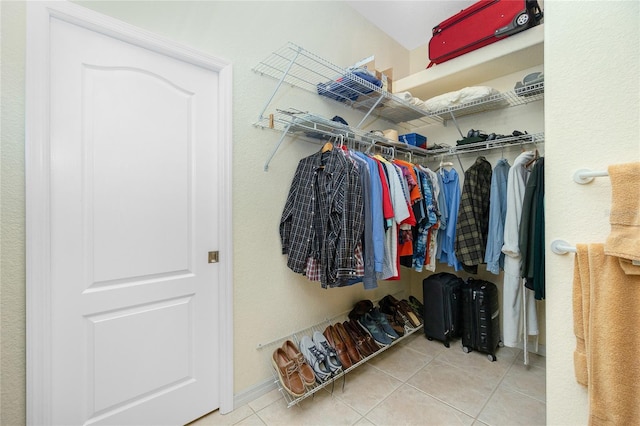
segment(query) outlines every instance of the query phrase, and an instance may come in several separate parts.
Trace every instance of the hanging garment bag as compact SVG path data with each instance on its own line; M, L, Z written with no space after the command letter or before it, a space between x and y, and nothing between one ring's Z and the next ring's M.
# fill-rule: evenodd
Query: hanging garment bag
M464 352L468 353L474 350L487 353L490 360L495 362L496 358L495 354L500 342L500 327L498 291L496 285L487 281L469 278L466 284L462 286L461 292L462 306L462 343Z
M536 25L541 21L543 15L536 0L481 0L440 23L432 29L432 36L428 46L430 63L427 67L444 62L487 45Z
M429 340L435 339L443 342L446 347L450 347L449 340L460 337L461 331L461 313L460 290L464 283L463 279L451 273L442 272L428 276L423 281L424 326L423 327L425 335Z

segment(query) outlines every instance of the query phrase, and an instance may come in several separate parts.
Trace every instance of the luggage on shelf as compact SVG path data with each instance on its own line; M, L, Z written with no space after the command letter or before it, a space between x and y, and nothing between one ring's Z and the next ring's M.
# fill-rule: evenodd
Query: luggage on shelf
M423 281L424 326L423 327L425 335L429 340L435 339L443 342L446 347L449 347L450 340L461 336L461 309L460 290L464 283L463 279L451 273L443 272L428 276Z
M473 278L469 278L461 290L462 308L462 343L464 352L467 353L476 350L487 353L490 360L495 362L496 358L495 354L500 342L499 296L496 285L490 282Z
M481 0L440 23L432 29L432 37L428 44L430 62L427 67L444 62L492 43L536 25L541 21L543 14L536 0Z

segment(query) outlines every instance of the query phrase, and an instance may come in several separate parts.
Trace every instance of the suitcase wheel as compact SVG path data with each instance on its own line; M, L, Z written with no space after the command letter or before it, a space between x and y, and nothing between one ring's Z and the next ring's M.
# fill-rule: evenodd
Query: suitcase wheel
M445 347L448 348L450 348L450 344L447 340L447 342L443 342Z
M517 26L523 26L528 24L530 18L528 13L523 13L517 17L516 22Z
M465 353L469 353L471 352L471 348L467 347L468 346L463 346L463 352Z
M496 356L492 354L488 354L487 356L488 358L491 362L495 362L497 360Z
M426 338L430 341L434 340L433 339L433 337L426 336L428 337Z

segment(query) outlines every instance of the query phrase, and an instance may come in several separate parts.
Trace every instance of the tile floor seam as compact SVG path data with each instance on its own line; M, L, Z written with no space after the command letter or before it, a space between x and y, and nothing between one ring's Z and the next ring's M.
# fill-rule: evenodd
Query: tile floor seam
M474 416L471 415L467 413L459 408L454 406L450 403L439 398L409 383L404 383L408 386L414 389L428 397L429 397L455 410L460 413L464 414L466 416L475 420Z
M246 405L251 411L251 414L248 415L244 417L233 423L233 425L239 424L240 423L253 415L257 415L257 414L250 406ZM264 421L260 420L264 423Z
M480 421L479 418L482 414L493 397L498 389L502 386L505 378L509 372L515 364L515 360L519 357L516 355L509 366L502 375L500 379L495 386L492 391L490 395L484 403L482 407L479 411L477 415L475 416L474 421L479 421L487 425L487 423ZM488 426L493 426L489 424ZM509 387L505 385L505 387Z
M542 400L531 395L525 393L513 387L506 384L504 384L504 387L509 390L517 393L526 397L530 398L534 400L542 403L546 405L546 396L544 400Z
M370 366L375 368L382 373L400 382L400 384L396 387L377 404L368 410L363 414L350 404L339 396L334 396L337 398L344 404L359 414L363 417L377 407L377 406L388 398L404 384L406 384L406 382L393 376L387 372L376 367L372 365ZM333 396L333 393L330 394Z

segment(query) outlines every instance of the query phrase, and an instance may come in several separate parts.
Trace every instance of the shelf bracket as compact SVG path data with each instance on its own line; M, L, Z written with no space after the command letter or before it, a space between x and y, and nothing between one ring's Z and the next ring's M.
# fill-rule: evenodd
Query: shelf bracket
M455 118L453 111L450 111L451 118L454 123L455 126L459 133L462 139L463 138L464 140L464 136L460 129L460 128Z
M285 79L288 75L293 65L297 59L301 52L301 48L299 47L287 67L282 76L276 85L274 90L261 111L259 116L258 121L262 120L264 118L264 114L267 108L274 98L276 94L280 88Z
M265 163L264 167L264 171L267 172L269 167L269 164L272 159L275 155L281 144L288 133L289 130L292 124L293 123L289 123L286 127L281 136L279 140L273 149L266 162Z
M375 109L385 96L386 95L382 94L381 95L376 101L373 105L358 124L355 129L361 129L361 127L368 117Z

